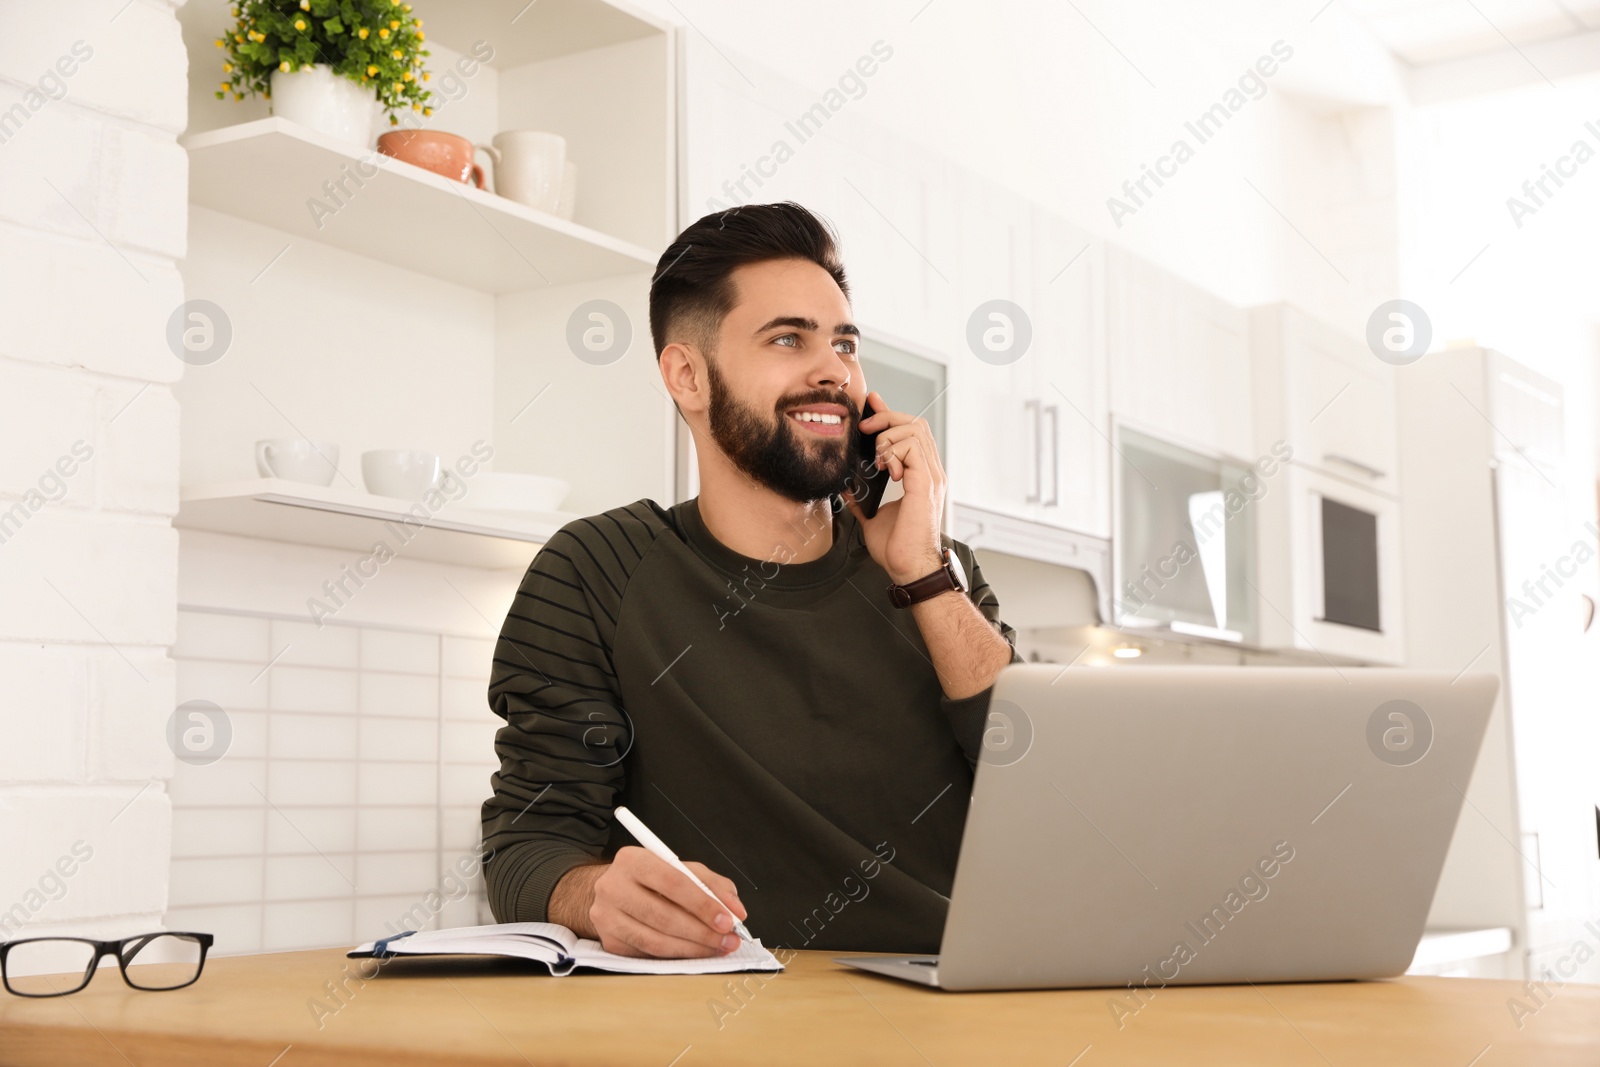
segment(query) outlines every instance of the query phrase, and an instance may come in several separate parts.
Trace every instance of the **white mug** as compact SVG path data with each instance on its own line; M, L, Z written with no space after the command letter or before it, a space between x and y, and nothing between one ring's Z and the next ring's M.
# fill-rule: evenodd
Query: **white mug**
M266 439L257 441L255 447L256 466L260 477L277 478L323 486L331 485L337 470L340 450L338 445L299 439Z
M497 194L546 212L555 213L559 204L566 154L566 139L558 134L532 130L513 130L495 134L492 146L479 146L494 162L494 190Z
M570 221L574 218L575 210L576 180L576 167L572 160L567 160L564 165L561 185L555 214L564 220Z
M442 472L440 457L434 453L404 450L375 450L362 453L362 477L368 491L376 495L416 501L440 483Z

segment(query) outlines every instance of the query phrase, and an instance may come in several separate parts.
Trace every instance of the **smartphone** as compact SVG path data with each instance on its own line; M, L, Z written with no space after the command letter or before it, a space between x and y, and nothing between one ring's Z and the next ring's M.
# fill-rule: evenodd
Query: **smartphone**
M846 479L846 484L867 518L874 518L891 478L887 468L879 469L875 462L877 433L867 433L861 430L859 420L852 428L851 454L852 458L852 468ZM862 421L875 413L870 410L870 401L862 417Z

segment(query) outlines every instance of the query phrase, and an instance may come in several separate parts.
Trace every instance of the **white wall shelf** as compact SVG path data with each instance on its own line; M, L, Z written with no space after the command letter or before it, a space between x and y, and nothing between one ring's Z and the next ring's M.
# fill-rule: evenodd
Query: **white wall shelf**
M557 512L511 514L463 508L450 503L424 519L408 512L412 502L369 494L344 487L322 487L278 479L257 479L184 488L174 526L279 541L345 549L367 555L382 541L398 556L491 569L524 569L542 543L577 515Z
M386 156L332 138L275 116L203 132L181 139L190 159L190 199L195 204L470 288L500 294L653 269L658 255L645 248ZM342 181L351 194L331 197L323 184ZM338 207L334 214L313 213L310 202Z

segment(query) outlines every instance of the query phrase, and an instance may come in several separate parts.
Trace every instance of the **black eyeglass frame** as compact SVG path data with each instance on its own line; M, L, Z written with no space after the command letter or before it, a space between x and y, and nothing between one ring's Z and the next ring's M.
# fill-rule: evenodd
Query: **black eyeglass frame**
M0 982L8 993L22 997L45 998L67 995L80 991L91 982L103 956L116 955L124 982L131 988L141 991L162 992L185 988L197 981L203 971L208 952L214 941L213 934L187 931L158 931L109 941L69 937L39 937L0 942ZM5 963L12 949L19 945L45 941L58 941L82 943L93 947L94 953L85 969L83 981L74 988L44 993L20 991L12 987ZM167 936L194 941L201 947L194 976L188 981L180 985L153 988L136 984L127 974L128 963L148 944L156 938Z

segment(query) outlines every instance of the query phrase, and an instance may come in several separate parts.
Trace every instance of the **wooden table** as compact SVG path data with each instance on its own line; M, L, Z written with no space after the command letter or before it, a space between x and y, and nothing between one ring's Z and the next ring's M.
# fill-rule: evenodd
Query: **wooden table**
M651 1067L696 1067L707 1064L905 1065L1024 1064L1089 1067L1113 1064L1343 1065L1595 1067L1600 1061L1600 986L1565 985L1536 1005L1512 982L1421 977L1362 983L1166 988L1117 1026L1106 990L949 994L903 984L835 965L827 952L797 952L782 975L632 976L584 974L552 979L524 965L480 960L395 960L365 983L340 951L328 950L214 959L197 985L174 992L142 993L127 989L113 967L102 967L90 988L68 997L32 1001L0 994L0 1064L66 1067L83 1064L296 1067L327 1064L440 1065L642 1064ZM1517 1023L1506 1003L1514 997L1537 1011ZM734 999L730 982L746 982L750 991Z

